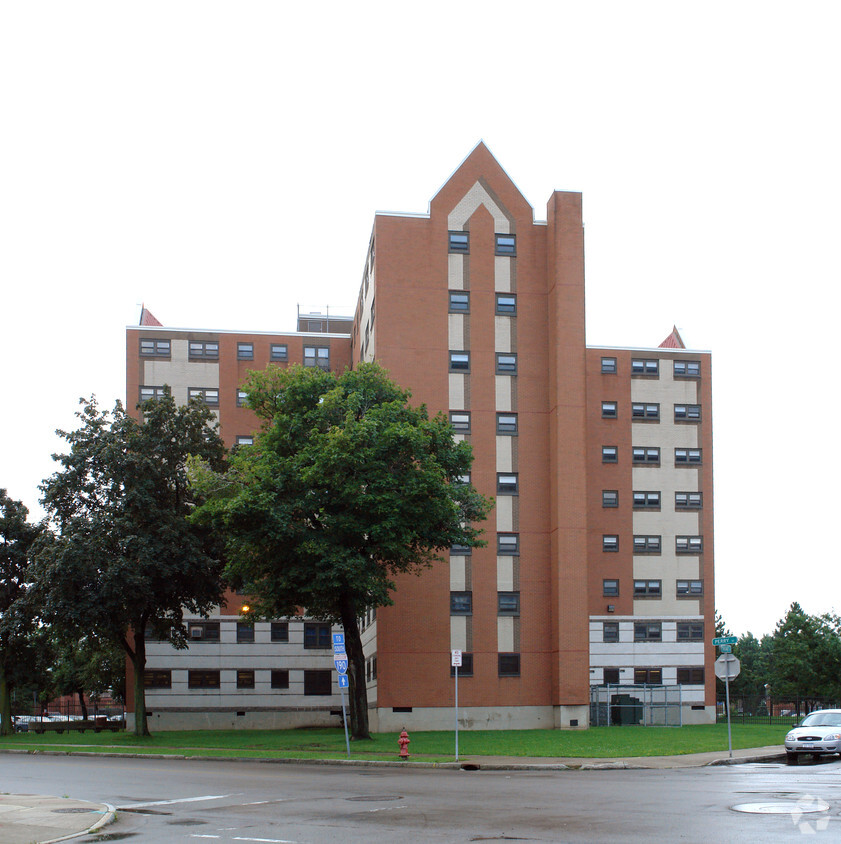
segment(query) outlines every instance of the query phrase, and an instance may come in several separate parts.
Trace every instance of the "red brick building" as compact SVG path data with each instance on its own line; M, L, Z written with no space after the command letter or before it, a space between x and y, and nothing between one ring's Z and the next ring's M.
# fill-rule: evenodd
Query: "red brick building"
M238 402L238 386L247 368L296 362L339 370L363 360L377 360L420 402L449 414L457 436L468 439L474 448L473 485L497 500L486 526L486 549L452 549L449 560L419 577L399 577L394 605L369 616L364 634L374 729L439 728L451 722L454 691L449 656L453 648L465 653L459 688L460 712L467 727L583 727L590 721L590 687L604 684L678 689L682 722L713 720L714 704L712 649L705 644L713 636L712 473L710 354L685 350L676 330L656 349L587 348L585 341L584 253L581 194L556 192L550 197L545 222L536 222L532 208L483 144L478 145L432 200L428 215L376 215L354 318L299 315L299 333L282 335L176 330L149 324L127 329L128 396L131 403L170 383L178 400L199 394L217 409L226 443L247 442L256 421ZM242 694L221 695L218 706L244 706ZM278 701L260 698L269 711Z

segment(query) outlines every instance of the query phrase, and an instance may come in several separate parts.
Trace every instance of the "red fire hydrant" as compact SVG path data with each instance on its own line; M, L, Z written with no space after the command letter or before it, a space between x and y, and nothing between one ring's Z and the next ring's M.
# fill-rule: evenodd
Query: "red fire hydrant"
M409 758L408 747L410 740L406 730L404 727L398 739L398 743L400 747L399 758L402 760L406 760Z

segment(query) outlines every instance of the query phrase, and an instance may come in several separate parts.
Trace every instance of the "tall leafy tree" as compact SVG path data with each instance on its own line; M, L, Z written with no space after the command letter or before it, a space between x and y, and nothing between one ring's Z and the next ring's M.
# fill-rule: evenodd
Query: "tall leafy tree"
M0 736L12 733L11 692L15 686L33 679L33 671L37 663L36 656L37 647L33 640L33 617L27 601L27 571L32 547L42 528L27 521L28 509L20 502L8 497L5 489L0 489Z
M430 418L425 408L409 405L410 394L392 382L378 365L363 364L338 376L315 368L295 367L252 372L243 389L264 427L253 445L239 451L227 476L212 475L195 466L194 481L211 499L192 516L196 522L213 526L226 537L230 578L246 587L256 617L307 615L343 625L349 665L352 732L355 738L369 738L367 695L358 618L368 609L390 604L395 574L421 571L437 559L436 554L456 544L475 546L483 544L475 524L485 518L490 505L466 480L473 459L469 444L454 441L452 428L442 415Z
M135 733L148 736L144 688L145 636L150 629L179 647L186 647L183 611L205 614L222 599L222 560L209 532L185 518L196 502L185 478L187 457L197 455L217 470L223 469L224 449L209 409L196 399L179 408L167 390L164 396L141 405L142 420L134 419L118 401L112 413L100 410L94 399L81 401L80 428L71 432L57 432L69 443L69 453L54 456L62 468L42 484L43 502L55 531L43 535L38 545L34 569L35 587L43 617L64 636L89 636L121 646L134 667Z

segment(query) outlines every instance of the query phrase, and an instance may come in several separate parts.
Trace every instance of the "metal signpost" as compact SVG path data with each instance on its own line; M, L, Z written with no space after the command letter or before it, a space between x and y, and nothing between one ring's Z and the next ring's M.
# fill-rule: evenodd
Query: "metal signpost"
M458 670L462 663L462 650L451 650L451 665L454 669L455 685L455 761L459 762L458 735Z
M729 757L732 758L731 720L730 708L729 685L730 679L734 679L740 674L740 662L736 656L729 652L724 652L717 659L714 666L716 676L725 681ZM729 648L738 641L736 637L720 637L713 640L713 644Z
M348 659L346 654L343 633L333 633L332 636L334 659L334 663L338 674L338 682L341 695L343 720L347 752L348 759L350 755L344 688L349 688L349 680L347 675L348 663Z

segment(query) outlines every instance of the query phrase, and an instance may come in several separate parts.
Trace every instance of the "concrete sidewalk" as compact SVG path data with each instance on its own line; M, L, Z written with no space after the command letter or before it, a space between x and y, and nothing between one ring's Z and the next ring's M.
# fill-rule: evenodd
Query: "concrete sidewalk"
M720 765L784 761L784 749L782 745L734 750L732 760L727 750L674 756L613 758L609 759L561 757L556 758L467 756L456 762L434 763L415 758L405 762L394 761L245 759L192 757L195 761L237 761L368 766L485 770L543 771L554 770L676 769ZM0 841L4 844L48 844L80 836L99 829L115 819L114 806L64 798L34 795L0 794ZM171 759L184 757L159 756L154 758Z
M0 794L0 840L5 844L47 844L72 838L97 830L114 820L115 810L113 806L71 799L36 795Z

